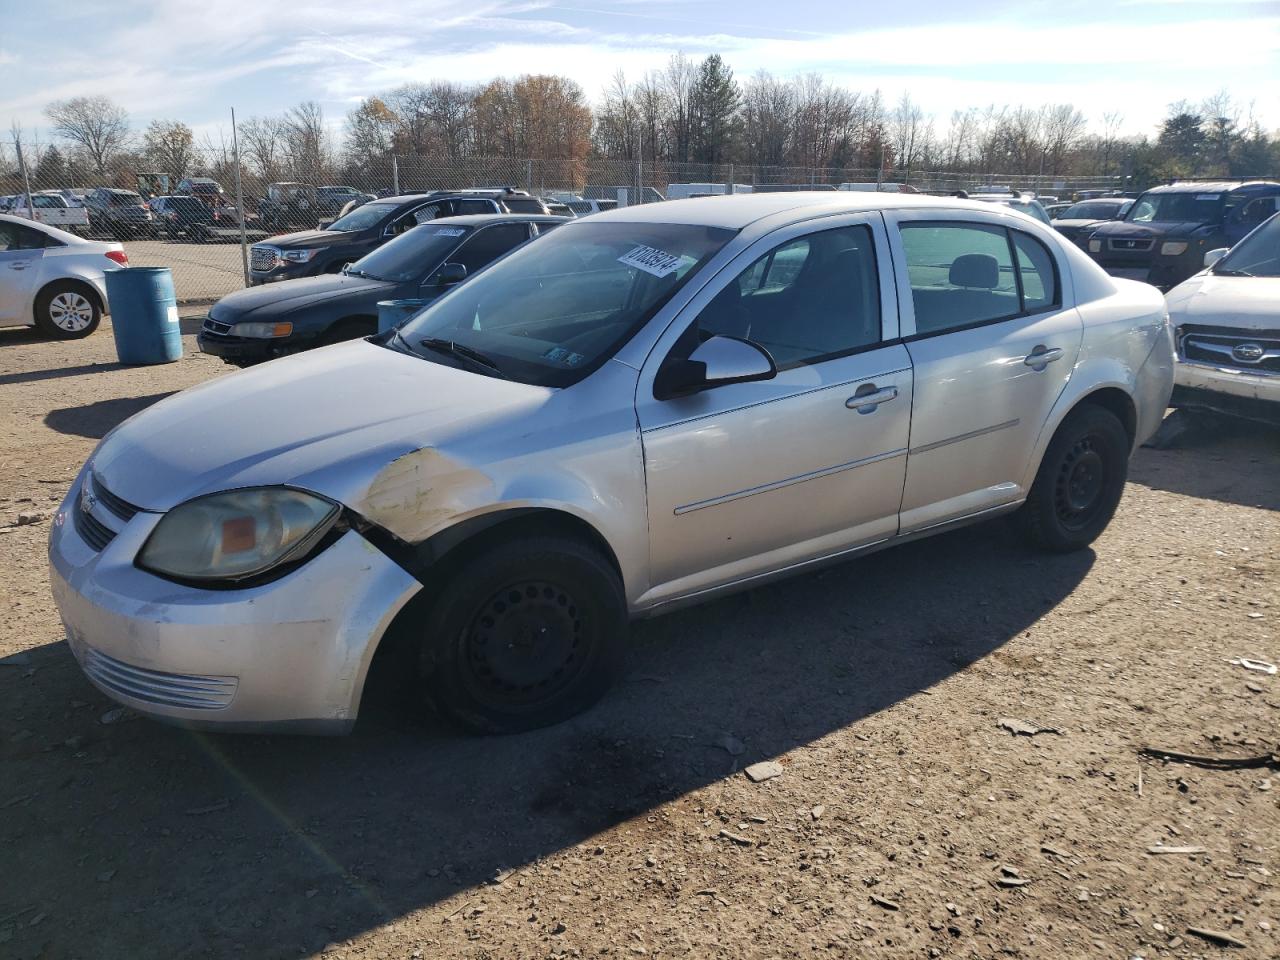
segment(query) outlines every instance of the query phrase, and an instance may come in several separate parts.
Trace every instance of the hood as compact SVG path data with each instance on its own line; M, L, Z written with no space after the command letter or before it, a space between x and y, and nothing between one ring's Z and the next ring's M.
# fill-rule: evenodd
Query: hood
M1111 222L1103 219L1084 218L1086 219L1060 219L1052 221L1055 228L1067 228L1075 230Z
M1206 224L1195 221L1179 222L1161 222L1141 223L1125 221L1101 221L1094 230L1097 236L1136 238L1155 238L1166 237L1185 238Z
M1220 277L1208 272L1202 272L1178 285L1165 296L1173 325L1184 323L1240 328L1251 330L1275 330L1280 327L1280 278L1254 277Z
M287 234L273 236L264 242L272 246L293 249L301 248L305 249L331 246L351 242L357 237L359 233L348 231L314 230L306 230Z
M262 315L268 313L274 317L344 300L368 301L372 298L384 298L391 295L397 285L391 282L340 274L326 275L288 280L235 291L219 300L209 312L210 316L222 322L235 322L248 318L250 314Z
M142 509L162 512L195 496L239 487L288 484L319 493L355 508L379 472L402 456L531 415L557 391L488 377L393 351L365 341L355 341L280 359L206 383L166 399L131 418L106 437L91 458L94 471L111 492Z

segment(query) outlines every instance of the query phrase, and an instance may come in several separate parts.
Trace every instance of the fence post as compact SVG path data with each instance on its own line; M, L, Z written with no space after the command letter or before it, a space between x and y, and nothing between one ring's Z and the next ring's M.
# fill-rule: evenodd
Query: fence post
M398 157L393 154L392 161L393 196L400 196L400 191L398 165Z
M238 147L238 135L234 107L231 107L233 142L233 150L235 166L235 180L238 220L240 232L240 244L244 285L246 289L250 284L249 263L248 259L244 201L242 182L240 153Z
M726 194L733 195L736 191L736 184L734 168L734 165L731 161L728 165L728 179L726 185Z
M28 215L33 222L38 220L37 219L31 193L31 189L27 169L24 158L20 139L15 135L14 140L18 162L24 184L24 188Z
M533 159L526 159L526 190L532 193L533 191Z

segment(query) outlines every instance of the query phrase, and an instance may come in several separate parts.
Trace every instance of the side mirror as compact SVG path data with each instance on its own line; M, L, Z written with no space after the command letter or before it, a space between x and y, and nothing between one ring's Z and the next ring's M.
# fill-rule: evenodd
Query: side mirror
M452 286L465 280L467 276L467 269L465 265L454 262L445 262L436 272L434 276L435 286Z
M716 335L701 343L687 359L667 359L655 379L654 392L656 400L666 400L686 396L719 386L772 379L777 375L777 368L771 355L761 346L751 341L727 336Z
M1203 263L1206 268L1214 266L1220 260L1228 253L1230 248L1223 247L1209 250L1204 254Z

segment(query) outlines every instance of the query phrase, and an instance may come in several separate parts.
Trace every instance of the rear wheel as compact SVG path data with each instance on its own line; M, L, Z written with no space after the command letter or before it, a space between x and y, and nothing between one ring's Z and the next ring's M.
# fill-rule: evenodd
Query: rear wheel
M1104 531L1117 508L1126 480L1130 446L1130 439L1119 419L1107 409L1086 403L1072 411L1059 427L1048 447L1027 500L1018 514L1024 534L1038 548L1056 552L1068 552L1088 546Z
M419 658L424 697L446 716L475 733L513 733L558 723L589 707L603 695L622 670L627 638L625 603L620 581L610 562L586 544L556 537L535 537L499 545L469 557L439 586L425 623Z
M69 283L52 284L40 293L35 303L35 323L38 330L48 337L66 340L86 337L96 330L101 320L101 309L96 298L82 287Z

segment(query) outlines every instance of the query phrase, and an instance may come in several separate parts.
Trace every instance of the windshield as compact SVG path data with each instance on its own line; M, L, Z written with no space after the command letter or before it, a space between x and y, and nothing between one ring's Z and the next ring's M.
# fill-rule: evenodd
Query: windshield
M1113 203L1093 201L1086 201L1072 205L1058 215L1060 219L1075 220L1104 220L1114 218L1122 205L1118 203Z
M439 354L420 348L423 338L442 340L485 355L509 378L536 385L565 387L582 378L608 359L735 234L731 230L683 224L584 221L561 228L502 259L422 311L399 329L408 346L433 360Z
M1212 272L1218 275L1242 275L1256 277L1280 277L1280 215L1274 215L1242 240L1214 266Z
M428 224L412 228L354 263L349 271L375 279L399 282L406 282L421 277L439 265L463 240L471 231L472 227Z
M359 207L336 220L327 229L333 231L361 231L377 225L381 220L396 210L400 204L376 203L369 203Z
M1220 218L1225 194L1214 192L1202 193L1179 192L1175 193L1147 193L1138 198L1124 219L1130 222L1192 222L1205 224L1217 222Z

